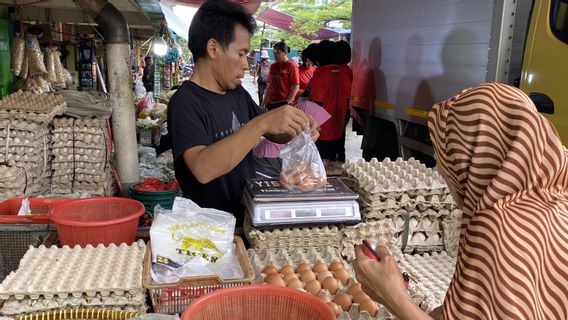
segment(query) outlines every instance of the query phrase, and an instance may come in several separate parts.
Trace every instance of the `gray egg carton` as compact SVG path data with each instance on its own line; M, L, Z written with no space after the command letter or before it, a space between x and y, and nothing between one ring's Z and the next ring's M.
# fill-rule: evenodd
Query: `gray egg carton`
M146 246L143 241L139 241L129 246L125 244L118 246L112 244L107 247L100 245L96 247L88 245L84 248L77 246L73 248L66 246L62 248L41 246L37 248L31 247L22 258L18 269L8 275L0 285L0 299L6 300L12 297L18 300L27 298L36 299L43 297L47 299L52 299L57 296L61 298L86 296L93 297L99 292L103 297L111 294L122 295L126 293L134 294L142 292L142 264Z
M404 259L399 262L401 269L409 273L413 276L418 279L417 287L426 294L420 307L428 312L441 305L444 299L455 269L456 259L443 252L440 253L425 254L419 255L404 255Z
M21 300L16 299L12 297L5 301L0 309L0 313L4 315L16 315L24 313L41 312L53 310L87 308L95 308L99 307L123 310L145 312L147 309L145 292L141 292L134 294L126 293L122 295L111 294L107 296L103 296L98 292L93 298L85 295L78 297L69 296L64 298L56 296L51 299L47 299L43 297L36 299L32 299L28 298Z

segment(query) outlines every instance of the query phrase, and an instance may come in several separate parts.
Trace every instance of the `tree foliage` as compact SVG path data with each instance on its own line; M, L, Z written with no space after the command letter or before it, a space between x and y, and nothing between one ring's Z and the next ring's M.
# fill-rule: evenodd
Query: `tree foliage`
M327 27L330 22L335 21L340 21L344 28L351 28L351 22L352 0L337 0L330 4L322 5L316 5L314 0L278 0L271 3L273 8L275 9L294 16L294 21L290 28L296 31L296 35L282 31L271 32L262 34L263 26L261 22L252 40L253 48L259 48L261 38L281 39L286 41L290 47L297 49L301 49L309 45L310 41L301 35L314 35L320 28ZM260 13L270 5L263 3L257 12Z

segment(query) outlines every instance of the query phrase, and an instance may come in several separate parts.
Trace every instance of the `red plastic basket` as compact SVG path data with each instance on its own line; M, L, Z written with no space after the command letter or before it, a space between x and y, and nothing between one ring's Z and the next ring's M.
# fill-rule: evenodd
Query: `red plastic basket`
M31 215L23 216L19 216L17 215L22 203L23 198L11 198L13 199L6 200L0 203L0 224L46 224L50 222L48 214L50 209L57 205L65 202L72 201L72 199L62 198L29 198L30 203Z
M336 320L335 315L323 301L312 295L293 289L267 285L247 285L217 290L198 299L187 308L182 315L181 320L211 320L226 319L239 320L260 319L283 320Z
M135 241L137 230L138 219L143 214L145 209L143 205L138 201L126 198L110 197L102 198L94 198L75 200L60 204L52 208L49 213L50 218L56 225L61 244L70 246L79 245L83 247L89 244L95 246L99 244L108 245L111 243L117 244L124 243L130 244Z

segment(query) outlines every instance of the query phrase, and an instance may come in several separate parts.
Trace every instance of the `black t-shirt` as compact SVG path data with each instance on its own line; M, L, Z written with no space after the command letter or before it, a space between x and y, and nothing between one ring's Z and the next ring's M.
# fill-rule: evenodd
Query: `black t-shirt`
M186 150L199 145L210 145L234 133L250 120L263 112L242 86L223 94L214 93L199 86L191 81L185 81L170 100L168 106L168 129L172 135L175 174L183 193L184 197L191 199L202 207L218 209L233 213L240 223L243 217L241 199L246 179L254 177L254 160L250 152L235 168L228 173L206 184L201 184L190 171L185 162L182 155Z

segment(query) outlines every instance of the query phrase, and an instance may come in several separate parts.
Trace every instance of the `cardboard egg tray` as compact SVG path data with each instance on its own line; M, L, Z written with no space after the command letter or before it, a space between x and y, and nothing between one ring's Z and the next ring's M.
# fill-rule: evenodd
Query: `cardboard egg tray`
M55 193L85 193L95 196L104 196L113 194L112 175L106 141L106 120L94 118L77 119L68 117L61 117L53 120L54 127L52 131L53 139L51 146L53 158L53 175L51 191Z
M443 239L445 250L451 257L457 257L457 255L461 230L461 225L462 211L459 209L454 209L442 223L443 233Z
M0 119L6 119L11 120L18 119L36 122L36 123L47 124L51 122L56 115L61 115L66 109L67 105L62 95L56 94L40 95L27 92L18 91L7 96L0 100Z
M424 310L429 312L441 305L444 299L455 270L456 258L449 256L446 252L441 253L424 254L420 255L404 255L404 259L399 262L401 269L411 274L418 279L417 287L419 287L421 292L426 294L420 306Z
M347 293L348 288L356 283L352 266L343 259L338 249L331 247L313 247L311 248L279 249L261 250L249 249L248 254L252 263L255 274L255 283L263 283L264 279L266 275L262 272L266 266L271 265L279 269L285 266L291 266L296 269L301 263L308 263L313 267L317 262L322 262L328 265L335 261L340 261L343 265L350 275L349 279L346 285L339 281L339 288L335 294L324 288L319 291L318 296L323 295L332 302L339 293ZM374 317L369 314L366 310L362 310L359 304L353 302L349 310L341 312L336 319L349 320L367 320L394 319L385 307L375 302L378 310ZM414 286L411 284L409 291L410 295L414 302L421 305L426 295L420 291L422 287Z
M146 245L142 240L129 246L122 244L118 246L112 244L107 247L100 245L96 247L88 246L84 248L77 246L73 248L66 246L62 248L41 246L37 248L31 247L22 258L18 269L8 275L0 285L0 299L6 300L12 297L18 300L28 298L36 300L41 297L48 299L73 297L78 298L83 296L94 297L99 293L104 297L111 295L137 294L143 292L142 283L142 264Z
M341 226L333 225L324 226L284 228L261 230L254 228L250 222L249 214L245 211L244 232L246 237L253 249L262 249L308 247L320 247L327 246L340 247L342 243L343 234Z
M447 187L444 181L439 174L413 158L406 160L399 158L392 162L388 157L380 163L375 157L369 162L359 158L355 163L348 160L344 163L343 168L348 176L357 180L358 194L364 194L368 198L378 199L386 197L398 197L405 193L411 196L447 193Z
M103 296L98 292L94 297L90 297L84 294L80 297L69 296L65 298L55 297L51 299L47 299L43 297L36 299L27 298L20 300L11 297L3 303L0 313L4 315L16 315L25 313L40 312L51 310L86 308L90 308L102 307L121 310L145 312L147 310L146 299L146 295L143 291L135 294L126 293L122 295L111 294L107 296Z
M342 254L348 261L352 261L355 257L354 247L362 243L363 240L368 240L373 244L381 243L387 246L387 247L391 253L397 260L402 258L402 253L397 243L396 230L393 222L389 219L384 219L384 220L360 223L354 226L351 226L344 228L344 237L342 241Z

